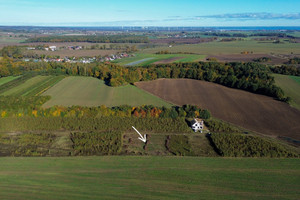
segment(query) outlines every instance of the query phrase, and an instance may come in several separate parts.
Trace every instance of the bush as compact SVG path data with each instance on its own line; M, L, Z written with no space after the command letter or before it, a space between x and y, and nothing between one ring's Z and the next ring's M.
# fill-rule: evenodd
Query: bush
M209 119L204 121L205 125L207 126L210 131L214 132L218 132L235 133L241 133L242 131L242 130L228 123L220 121L220 120L213 119Z
M24 134L16 135L4 135L0 138L1 154L7 156L48 156L49 154L49 150L56 136L50 133L22 133Z
M193 154L190 143L189 142L188 137L184 135L171 135L173 136L168 136L166 143L166 148L173 154L179 156L192 156Z
M74 132L76 133L71 133L70 137L73 144L72 146L74 150L74 155L115 155L120 153L122 145L121 134L121 133L117 132L99 133L90 132L92 133L86 133Z

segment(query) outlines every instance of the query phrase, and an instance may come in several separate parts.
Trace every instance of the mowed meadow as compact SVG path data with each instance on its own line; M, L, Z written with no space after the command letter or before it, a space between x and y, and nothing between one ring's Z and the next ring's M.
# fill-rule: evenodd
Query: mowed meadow
M73 157L49 158L45 157L39 158L0 158L0 193L1 199L54 199L58 200L63 199L144 199L240 199L299 199L300 193L299 189L300 185L299 180L300 175L299 164L299 159L263 159L241 158L212 158L190 157L156 157L148 156L144 157L132 156L105 156L103 157Z
M128 85L119 87L110 87L105 84L104 81L95 78L89 77L66 77L66 78L42 94L51 96L50 101L46 102L43 106L47 108L55 105L68 106L78 105L83 106L97 106L104 105L108 106L129 105L133 106L146 105L150 105L170 107L173 105L132 85Z

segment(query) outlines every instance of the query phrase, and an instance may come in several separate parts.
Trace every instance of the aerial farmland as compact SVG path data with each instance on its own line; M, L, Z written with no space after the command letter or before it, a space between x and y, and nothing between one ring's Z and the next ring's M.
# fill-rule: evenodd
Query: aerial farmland
M242 2L213 0L209 1L121 1L117 0L85 2L75 0L71 3L65 0L57 1L16 0L1 2L0 23L0 199L206 199L300 199L300 189L300 36L299 1L260 1Z

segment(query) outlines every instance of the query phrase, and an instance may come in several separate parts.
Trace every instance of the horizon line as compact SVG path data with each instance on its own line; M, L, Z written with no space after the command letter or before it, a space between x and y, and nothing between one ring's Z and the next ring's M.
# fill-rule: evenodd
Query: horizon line
M269 25L271 26L265 25L254 25L236 26L166 26L156 25L158 26L152 25L4 25L0 24L0 27L144 27L142 28L151 27L162 27L179 28L183 27L183 28L187 27L196 28L200 28L223 27L300 27L300 25L295 26L291 25L292 26Z

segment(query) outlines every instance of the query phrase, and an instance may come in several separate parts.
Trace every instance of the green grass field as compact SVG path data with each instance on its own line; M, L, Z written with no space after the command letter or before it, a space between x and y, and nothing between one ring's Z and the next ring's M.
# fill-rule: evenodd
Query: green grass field
M6 36L0 36L0 44L14 43L18 43L26 41L24 40L26 39L22 38L8 37Z
M273 75L275 78L275 84L282 88L287 96L291 97L292 99L290 103L290 105L300 110L300 77L284 75L277 74L273 74Z
M159 98L144 91L134 86L130 85L123 86L119 87L110 87L104 84L104 81L95 78L89 77L68 77L63 80L42 94L45 95L49 95L52 97L50 101L46 102L43 107L50 107L56 105L70 106L74 105L89 106L101 106L99 105L114 106L123 105L125 104L134 106L145 105L149 105L164 106L169 107L173 105L164 101Z
M296 32L288 33L288 35L291 35L295 37L300 37L300 32L298 31L294 31Z
M249 159L182 157L165 157L106 156L102 157L92 157L28 158L22 157L0 158L0 193L1 199L54 199L58 200L63 199L137 199L249 199L299 199L300 176L299 159Z
M300 43L288 43L286 42L282 44L264 43L259 43L253 40L246 40L244 41L222 42L212 42L196 44L184 45L176 45L171 48L167 47L162 47L152 48L146 49L141 51L141 53L149 54L154 53L161 51L167 50L170 52L187 52L201 54L205 55L224 54L239 54L244 51L252 52L255 54L268 54L272 53L279 54L290 54L292 51L295 55L300 53Z
M116 61L116 63L123 65L138 65L143 66L155 63L155 62L160 61L167 59L177 58L179 58L172 61L173 62L193 62L203 60L205 59L205 56L203 55L187 54L145 54L141 53L143 54L136 54L136 56L134 57L127 58L121 59ZM142 61L143 62L138 62L138 61ZM142 60L146 59L145 60L145 61ZM152 52L155 53L157 52Z
M9 77L4 77L0 78L0 86L15 79L19 77L20 76L7 76Z
M3 93L4 96L14 95L17 96L32 96L38 94L46 89L50 88L52 86L58 82L63 79L63 76L36 76L32 78L31 78L28 80L23 84L21 84Z
M300 77L298 76L290 76L290 78L294 80L299 84L300 84Z

